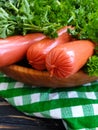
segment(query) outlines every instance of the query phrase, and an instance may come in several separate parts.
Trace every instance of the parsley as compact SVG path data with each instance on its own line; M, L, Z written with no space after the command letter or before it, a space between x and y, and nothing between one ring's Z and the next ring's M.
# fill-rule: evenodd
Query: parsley
M87 63L84 68L85 73L86 72L91 76L98 76L98 56L94 55L91 57L90 57Z
M57 36L56 32L59 28L64 26L67 25L71 25L75 27L75 30L70 32L73 36L79 39L89 39L95 42L98 42L98 1L96 0L84 0L86 1L80 0L1 0L0 3L0 37L3 38L4 38L11 35L20 34L24 35L28 33L35 32L42 32L47 35L51 37L53 37Z
M68 24L68 20L70 19L71 13L73 9L72 2L70 5L70 0L31 0L1 0L0 3L0 31L1 29L0 36L2 38L4 38L11 35L21 34L24 35L28 33L35 32L41 32L51 37L56 37L57 35L56 30ZM7 15L6 17L4 16Z

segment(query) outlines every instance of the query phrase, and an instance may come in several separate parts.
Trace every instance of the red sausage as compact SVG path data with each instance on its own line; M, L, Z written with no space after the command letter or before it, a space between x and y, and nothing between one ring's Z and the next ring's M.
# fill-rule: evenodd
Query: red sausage
M68 34L67 29L72 27L68 26L65 26L67 27L64 27L59 30L58 30L57 34L58 32L58 37L54 39L46 38L40 41L35 44L31 45L27 52L27 59L30 65L34 68L38 70L42 70L46 69L45 63L45 59L46 55L51 49L55 47L59 44L62 44L66 42L71 41L72 38L70 34Z
M46 63L47 69L49 72L51 77L54 76L60 78L66 78L72 75L82 68L83 66L87 61L89 57L93 55L94 49L94 45L91 41L87 40L76 40L78 41L73 41L65 44L59 45L51 50L47 55L46 58Z
M19 61L25 56L26 52L30 45L45 38L46 36L41 33L36 33L32 34L28 34L24 36L12 36L5 39L0 39L0 67L3 67L14 63Z

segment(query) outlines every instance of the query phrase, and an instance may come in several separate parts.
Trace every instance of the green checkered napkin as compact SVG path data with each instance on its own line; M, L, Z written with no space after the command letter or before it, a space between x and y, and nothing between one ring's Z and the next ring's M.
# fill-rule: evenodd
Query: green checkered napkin
M77 88L62 88L58 89L46 88L40 88L33 86L32 87L22 83L14 80L10 78L5 75L0 73L0 96L6 99L10 104L14 106L20 111L28 115L33 116L48 118L61 119L62 119L65 126L68 130L97 130L98 128L98 81L94 82L80 86Z

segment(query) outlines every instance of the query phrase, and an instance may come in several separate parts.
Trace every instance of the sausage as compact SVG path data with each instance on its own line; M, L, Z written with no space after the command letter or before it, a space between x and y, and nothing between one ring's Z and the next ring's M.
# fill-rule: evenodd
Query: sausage
M4 39L0 39L0 67L2 67L15 63L19 61L25 56L26 52L30 45L36 42L45 38L46 36L41 33L35 33L33 34L28 34L24 36L18 35L20 36L11 36Z
M69 33L68 35L67 29L70 28L70 29L73 27L69 26L66 26L57 31L58 35L58 37L54 39L52 39L48 37L30 46L30 47L27 52L27 59L30 65L34 68L38 70L44 70L46 69L45 62L45 58L47 54L51 49L55 47L59 44L61 44L65 43L69 41L71 41L72 37Z
M67 78L72 75L74 74L82 68L86 63L89 57L93 55L94 51L94 45L91 41L87 40L79 40L75 41L72 41L65 44L59 45L51 50L47 55L46 58L46 65L47 69L49 72L51 77L54 76L60 78Z

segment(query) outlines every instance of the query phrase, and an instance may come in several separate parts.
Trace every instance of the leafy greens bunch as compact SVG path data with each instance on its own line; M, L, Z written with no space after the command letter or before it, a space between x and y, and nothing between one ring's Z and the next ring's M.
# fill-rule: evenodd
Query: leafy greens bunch
M47 35L54 37L57 35L56 32L57 29L67 24L67 19L68 21L69 16L67 13L69 7L64 5L68 2L61 1L57 0L25 0L1 0L0 3L0 37L3 38L4 38L11 35L22 34L24 35L31 32L42 32L46 34Z
M98 0L49 0L0 0L0 38L5 38L9 36L20 34L24 35L28 33L37 32L41 32L51 37L56 37L57 35L56 31L60 28L67 25L71 25L75 27L75 29L73 30L69 30L69 31L73 36L74 37L78 39L88 39L92 41L96 44L96 48L94 57L92 56L85 66L86 69L89 74L93 75L98 75L98 65L96 68L96 64L98 61L97 46L98 38Z

